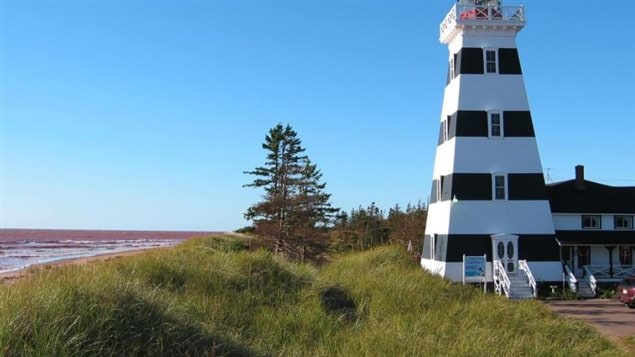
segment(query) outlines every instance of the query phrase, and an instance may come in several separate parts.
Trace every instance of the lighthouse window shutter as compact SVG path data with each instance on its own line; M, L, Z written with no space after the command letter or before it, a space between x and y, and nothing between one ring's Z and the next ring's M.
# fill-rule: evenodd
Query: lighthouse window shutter
M500 48L498 51L498 66L499 64L498 73L501 74L522 74L522 71L518 54L518 50L514 48Z
M473 48L465 47L460 50L458 55L455 61L455 67L460 69L460 74L484 74L483 49L481 48Z

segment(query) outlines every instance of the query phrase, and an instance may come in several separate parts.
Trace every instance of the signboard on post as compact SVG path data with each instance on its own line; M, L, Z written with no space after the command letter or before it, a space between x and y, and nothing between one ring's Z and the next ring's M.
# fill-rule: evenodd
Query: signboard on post
M480 256L469 256L463 255L463 285L467 282L473 282L484 283L484 292L486 288L486 255Z

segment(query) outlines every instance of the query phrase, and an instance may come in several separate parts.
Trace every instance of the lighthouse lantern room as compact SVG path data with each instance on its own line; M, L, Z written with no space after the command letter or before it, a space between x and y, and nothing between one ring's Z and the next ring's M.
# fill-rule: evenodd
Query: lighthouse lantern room
M466 256L486 256L486 280L494 283L497 290L511 297L528 297L536 293L536 280L560 281L560 258L535 135L516 43L516 36L525 24L525 9L520 5L506 6L499 0L459 0L452 8L440 25L440 41L449 47L448 67L432 181L432 187L421 262L421 267L454 281L462 281L464 274L463 263Z

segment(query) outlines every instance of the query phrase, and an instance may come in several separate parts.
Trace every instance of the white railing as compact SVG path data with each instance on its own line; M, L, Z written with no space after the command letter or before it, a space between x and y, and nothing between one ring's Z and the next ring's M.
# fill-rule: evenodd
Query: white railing
M533 296L537 298L537 284L535 279L528 265L526 260L520 260L518 261L520 270L523 270L532 288Z
M446 31L456 23L460 23L470 21L485 21L489 20L494 21L500 21L525 22L525 15L523 5L509 6L485 6L467 5L455 4L446 16L440 25L440 33L442 38Z
M611 281L618 281L631 275L635 275L635 266L614 265L612 273L611 275L611 267L608 265L587 265L583 268L587 271L592 275L598 280Z
M440 26L440 33L443 37L443 35L450 26L451 25L455 23L456 19L457 7L459 5L454 5L441 23Z
M494 269L494 280L495 290L500 296L504 292L506 296L509 296L509 292L511 287L511 283L505 269L500 260L494 260L493 265Z
M589 266L584 266L583 269L585 273L584 279L588 284L590 288L594 294L597 294L597 280L589 268Z
M577 279L566 263L564 264L563 264L565 272L565 279L571 291L575 293L577 290Z

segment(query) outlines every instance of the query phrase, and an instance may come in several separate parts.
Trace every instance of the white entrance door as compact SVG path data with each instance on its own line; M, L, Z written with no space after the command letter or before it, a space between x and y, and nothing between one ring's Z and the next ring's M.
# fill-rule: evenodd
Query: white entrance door
M494 260L499 260L505 268L508 275L516 274L518 270L518 236L509 234L498 234L491 236L492 240L492 251Z

